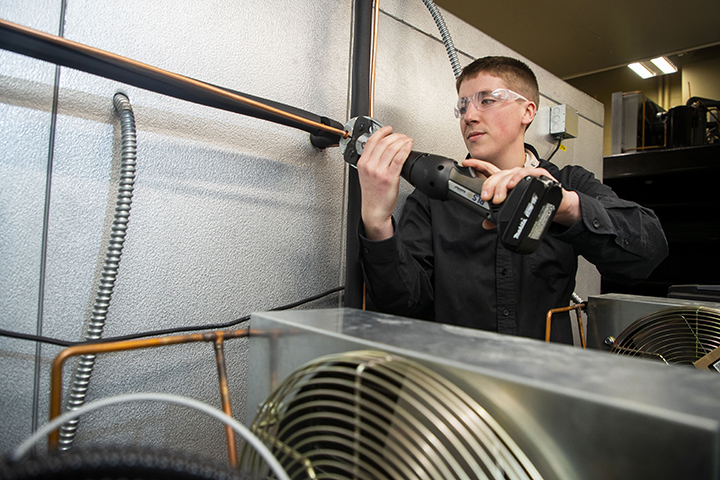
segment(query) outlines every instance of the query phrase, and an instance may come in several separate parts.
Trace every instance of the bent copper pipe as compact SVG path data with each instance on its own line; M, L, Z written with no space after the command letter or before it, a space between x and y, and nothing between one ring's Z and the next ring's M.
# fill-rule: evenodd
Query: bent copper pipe
M65 360L73 356L123 351L197 342L216 342L216 358L220 379L221 399L224 412L230 415L230 403L227 376L222 348L222 342L226 339L247 337L251 334L260 333L249 329L231 331L221 331L171 336L147 339L75 345L62 350L53 361L51 373L50 408L50 421L60 415L61 404L62 371ZM49 434L48 447L52 450L57 449L59 438L59 428ZM237 466L237 456L235 451L234 432L232 436L232 444L228 443L228 450L231 464ZM231 437L227 436L230 443ZM218 351L218 341L220 346Z
M580 311L578 310L583 309L587 306L587 302L583 302L576 305L565 307L558 308L549 310L546 316L546 328L545 341L550 342L551 327L552 317L555 313L561 313L573 310ZM586 348L586 344L584 332L582 322L582 318L578 313L577 318L582 348Z

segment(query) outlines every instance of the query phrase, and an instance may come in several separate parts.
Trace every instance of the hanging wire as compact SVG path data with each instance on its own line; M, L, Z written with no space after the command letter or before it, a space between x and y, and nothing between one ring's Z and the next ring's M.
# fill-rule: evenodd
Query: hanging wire
M546 160L548 161L552 160L551 159L559 149L562 143L562 137L558 137L558 140L556 145L554 149L550 155L548 156Z

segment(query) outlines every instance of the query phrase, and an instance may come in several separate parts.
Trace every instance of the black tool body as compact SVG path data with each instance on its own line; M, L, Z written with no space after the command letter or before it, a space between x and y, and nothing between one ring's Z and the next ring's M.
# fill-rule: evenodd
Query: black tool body
M453 159L432 154L412 151L403 166L401 176L411 184L430 198L443 201L449 200L468 208L497 225L499 236L504 247L515 253L526 254L534 252L540 244L552 221L562 198L562 191L559 184L546 176L535 177L529 176L525 177L509 192L505 201L497 205L482 200L480 196L484 179L476 175L474 169L457 165ZM358 117L349 122L345 129L353 133L348 138L341 140L341 147L345 160L352 165L355 165L364 148L365 143L370 136L381 125L369 117Z

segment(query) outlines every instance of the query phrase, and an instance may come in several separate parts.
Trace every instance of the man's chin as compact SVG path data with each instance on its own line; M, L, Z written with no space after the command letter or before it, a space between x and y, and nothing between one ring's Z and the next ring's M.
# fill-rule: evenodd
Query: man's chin
M470 154L471 158L488 161L492 158L492 153L490 149L474 146L474 148L469 148L468 150Z

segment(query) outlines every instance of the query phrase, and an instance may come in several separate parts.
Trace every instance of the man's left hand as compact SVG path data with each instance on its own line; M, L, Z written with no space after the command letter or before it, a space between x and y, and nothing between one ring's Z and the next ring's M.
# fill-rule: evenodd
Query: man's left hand
M499 170L494 164L476 159L465 159L461 165L468 167L472 167L478 172L488 177L483 184L481 195L482 200L498 204L502 203L507 197L509 191L528 175L537 177L544 176L557 181L547 170L541 168L519 167L507 170ZM553 221L567 227L571 226L581 218L581 212L579 198L576 192L566 190L562 189L563 196ZM496 226L486 219L483 224L483 228L490 229Z

